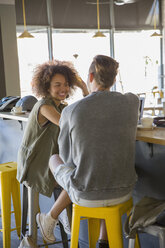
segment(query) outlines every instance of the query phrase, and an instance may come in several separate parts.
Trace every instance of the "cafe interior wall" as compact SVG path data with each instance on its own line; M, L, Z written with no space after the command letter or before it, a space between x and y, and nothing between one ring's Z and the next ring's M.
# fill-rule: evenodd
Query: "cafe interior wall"
M16 17L14 0L0 0L0 52L1 56L0 61L0 98L1 98L7 95L20 95L20 84L19 77L18 56L17 50L16 29Z

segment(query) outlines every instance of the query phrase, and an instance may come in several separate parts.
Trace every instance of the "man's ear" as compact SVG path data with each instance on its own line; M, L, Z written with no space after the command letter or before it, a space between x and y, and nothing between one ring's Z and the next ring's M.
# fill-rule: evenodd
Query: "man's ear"
M90 83L93 81L94 77L93 73L90 73L89 75L89 79Z

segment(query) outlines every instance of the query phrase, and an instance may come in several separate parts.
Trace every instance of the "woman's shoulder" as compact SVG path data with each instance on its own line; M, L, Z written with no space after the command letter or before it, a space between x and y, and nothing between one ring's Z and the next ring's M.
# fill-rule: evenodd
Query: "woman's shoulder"
M53 105L53 100L51 98L47 98L45 97L43 98L38 101L38 105L49 104L49 105Z
M37 115L39 110L42 105L53 105L53 104L50 99L46 98L43 98L39 100L38 101L34 106L31 112L29 117L32 116Z
M37 103L36 108L38 108L38 109L43 105L50 105L54 107L60 112L68 105L66 102L59 103L61 104L58 106L56 105L52 98L45 98L47 97L40 99Z

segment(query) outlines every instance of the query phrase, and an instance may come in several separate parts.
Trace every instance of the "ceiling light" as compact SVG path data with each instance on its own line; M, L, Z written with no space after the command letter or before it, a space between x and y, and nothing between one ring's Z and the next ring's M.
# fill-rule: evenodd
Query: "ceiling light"
M99 0L97 0L97 18L98 30L93 37L93 38L100 37L105 37L105 35L101 32L100 31L100 20L99 7Z
M154 33L149 36L152 37L157 37L162 38L162 35L157 33L156 30L157 26L156 19L156 10L157 0L155 0L155 5L154 10L153 14L154 12Z
M17 38L34 38L34 36L30 34L27 30L26 25L26 20L25 11L25 7L24 0L22 0L23 12L24 26L24 32Z

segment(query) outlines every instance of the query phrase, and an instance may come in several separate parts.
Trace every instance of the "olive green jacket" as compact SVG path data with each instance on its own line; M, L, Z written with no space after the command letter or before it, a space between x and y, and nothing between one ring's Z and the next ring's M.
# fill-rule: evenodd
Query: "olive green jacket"
M56 106L52 99L47 98L43 98L35 104L29 116L29 119L25 131L21 145L18 152L18 161L17 178L20 183L25 183L36 191L46 196L50 197L53 191L55 184L55 180L49 168L48 163L49 159L51 155L59 153L58 145L57 141L59 133L59 127L51 122L49 121L42 126L39 124L38 119L39 110L42 105L51 105L55 107L57 111L61 113L62 109L66 106L64 104L60 104L60 106Z
M135 239L137 231L140 230L142 231L143 229L144 228L148 226L156 223L159 217L161 217L161 215L165 209L165 200L154 199L154 198L144 196L134 207L133 207L131 212L129 216L128 216L124 226L124 231L126 235L126 237L130 238Z

